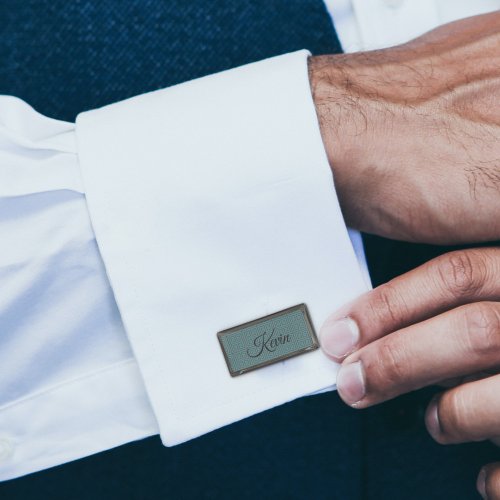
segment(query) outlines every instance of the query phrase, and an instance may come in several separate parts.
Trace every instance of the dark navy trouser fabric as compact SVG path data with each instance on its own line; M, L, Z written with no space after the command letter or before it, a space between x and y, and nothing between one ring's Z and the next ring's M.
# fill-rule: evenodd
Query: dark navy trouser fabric
M227 427L174 448L164 448L158 438L152 438L0 485L0 499L13 499L206 499L400 499L475 498L474 481L480 465L499 456L497 449L485 443L441 448L428 437L423 426L423 411L432 391L426 390L360 413L344 406L335 393L304 398ZM340 45L322 0L1 0L0 5L0 93L22 97L43 114L72 121L79 112L149 91L274 55L308 47L314 54L340 52ZM445 250L398 243L373 237L365 237L370 269L376 285Z

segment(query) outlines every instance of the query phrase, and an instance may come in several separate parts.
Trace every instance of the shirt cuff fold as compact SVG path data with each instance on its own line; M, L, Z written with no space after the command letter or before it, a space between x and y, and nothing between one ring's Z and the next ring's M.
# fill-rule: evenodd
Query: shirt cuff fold
M263 410L334 385L337 367L318 350L233 378L229 375L217 337L217 332L300 303L306 303L316 331L330 312L367 289L341 214L322 141L309 86L306 50L243 66L78 115L76 127L79 160L91 219L106 270L165 444L174 445Z

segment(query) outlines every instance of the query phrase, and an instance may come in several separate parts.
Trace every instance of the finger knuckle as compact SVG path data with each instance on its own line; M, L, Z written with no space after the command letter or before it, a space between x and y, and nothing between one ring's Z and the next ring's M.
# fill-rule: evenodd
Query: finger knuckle
M388 318L394 323L398 322L405 313L406 308L404 302L399 295L395 287L391 283L387 283L380 286L373 291L373 295L370 304L372 314L377 318L386 322Z
M500 349L500 311L498 306L494 303L483 302L470 305L464 307L465 335L466 349L476 355L481 356L493 353Z
M461 440L470 440L469 431L471 419L470 404L466 400L461 390L451 390L442 395L438 403L438 413L441 430L446 440L452 441Z
M484 258L479 252L469 251L459 251L450 253L440 257L437 261L437 266L439 277L447 292L451 292L454 296L463 297L468 297L476 295L481 289L484 286L487 274L487 266Z
M396 337L394 337L382 342L380 350L378 354L378 362L380 378L381 378L386 386L398 386L405 381L408 377L409 366L407 360L406 349L403 342L402 342Z

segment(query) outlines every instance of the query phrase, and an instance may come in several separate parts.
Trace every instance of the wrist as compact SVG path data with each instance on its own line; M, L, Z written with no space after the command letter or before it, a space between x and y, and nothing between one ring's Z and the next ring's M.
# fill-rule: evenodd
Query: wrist
M342 150L348 147L348 137L343 138L342 133L346 130L348 119L346 115L349 111L346 107L342 96L342 90L338 73L341 72L341 68L335 64L335 56L314 56L309 58L309 76L312 95L315 106L322 139L331 168L338 168L345 155Z
M352 86L356 87L354 75L350 73L345 61L346 57L342 55L310 57L309 62L309 72L312 95L316 109L321 135L327 156L334 178L337 195L347 224L362 229L363 212L365 208L360 201L364 199L363 192L367 190L368 178L361 175L362 156L368 148L368 142L374 138L369 136L376 127L373 121L374 117L368 115L369 110L365 109L365 100L361 99Z

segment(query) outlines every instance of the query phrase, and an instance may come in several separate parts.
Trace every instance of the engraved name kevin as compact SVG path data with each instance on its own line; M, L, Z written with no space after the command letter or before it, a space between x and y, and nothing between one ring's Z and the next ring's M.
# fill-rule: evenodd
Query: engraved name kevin
M291 341L289 334L280 334L279 336L275 336L275 329L274 327L269 335L266 330L261 334L256 337L253 342L253 347L247 349L247 353L249 357L255 358L261 355L265 351L273 353L279 346L287 343Z

